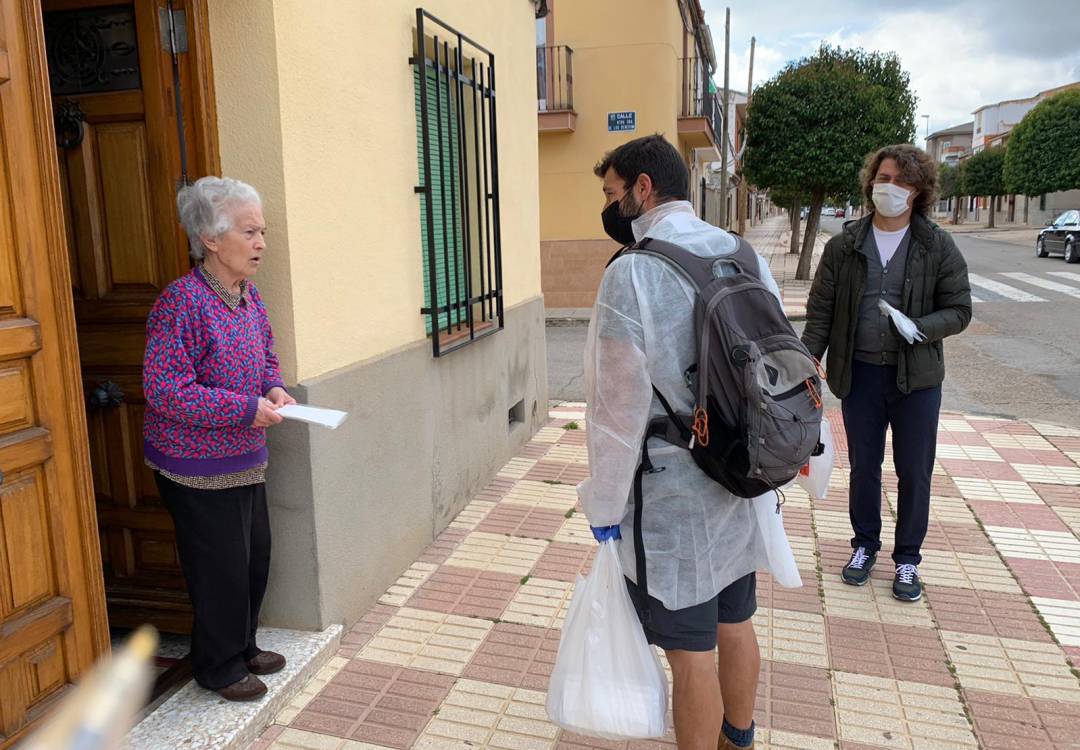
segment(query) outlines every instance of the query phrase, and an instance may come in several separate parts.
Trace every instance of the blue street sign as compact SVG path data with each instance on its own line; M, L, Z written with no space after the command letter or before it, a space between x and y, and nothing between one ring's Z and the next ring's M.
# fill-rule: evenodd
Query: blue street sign
M608 132L627 131L632 131L636 130L636 111L630 111L626 112L608 112Z

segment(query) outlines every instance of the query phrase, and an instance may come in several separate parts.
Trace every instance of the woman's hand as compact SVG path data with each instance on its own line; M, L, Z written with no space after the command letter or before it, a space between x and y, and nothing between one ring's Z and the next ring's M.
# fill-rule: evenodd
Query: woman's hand
M296 400L282 387L273 387L266 395L266 399L270 401L276 409L286 405L296 404Z
M258 402L258 408L252 426L258 428L265 428L281 422L284 418L275 412L279 407L267 398L260 398Z

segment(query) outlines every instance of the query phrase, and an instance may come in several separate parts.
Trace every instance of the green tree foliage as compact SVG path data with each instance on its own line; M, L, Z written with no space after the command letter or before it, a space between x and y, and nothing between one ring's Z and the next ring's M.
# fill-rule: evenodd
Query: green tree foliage
M943 199L960 197L959 168L950 164L941 164L939 167L939 195Z
M944 199L953 199L952 218L953 224L958 223L959 217L959 207L962 194L961 189L961 170L960 166L945 163L939 166L939 196Z
M780 189L809 195L810 208L797 275L801 279L809 279L811 258L825 196L858 194L859 169L868 153L886 145L911 141L914 136L915 97L910 89L909 78L896 55L823 45L814 56L792 63L766 83L756 89L748 113L744 173L753 184L773 190Z
M1080 90L1069 90L1044 100L1031 110L1011 132L1004 164L1004 180L1007 191L1032 196L1053 192L1080 188Z
M1003 171L1006 147L999 146L981 151L965 161L962 173L961 189L965 195L978 196L989 196L988 226L993 227L995 223L995 209L996 197L1005 194Z

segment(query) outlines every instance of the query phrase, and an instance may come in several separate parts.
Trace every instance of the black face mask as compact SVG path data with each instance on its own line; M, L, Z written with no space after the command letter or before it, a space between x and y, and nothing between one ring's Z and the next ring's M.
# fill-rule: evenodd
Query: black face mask
M604 230L611 238L622 245L631 245L635 243L635 239L632 229L632 223L637 216L626 217L620 213L621 200L612 202L601 214Z

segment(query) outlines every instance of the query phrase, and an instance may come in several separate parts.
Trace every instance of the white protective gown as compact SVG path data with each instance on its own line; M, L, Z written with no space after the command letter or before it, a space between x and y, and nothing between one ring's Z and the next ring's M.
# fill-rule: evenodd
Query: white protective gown
M626 575L635 581L633 479L641 456L641 443L649 420L665 413L651 391L654 383L678 413L692 413L694 396L684 383L683 373L696 359L693 314L694 288L664 260L633 253L618 259L605 271L590 324L585 353L587 401L587 442L591 477L578 486L580 500L590 526L621 525L620 558ZM707 601L738 578L758 569L770 569L785 585L801 585L773 493L753 500L735 497L699 470L688 452L653 437L648 446L653 465L666 470L643 476L643 536L646 552L649 593L670 609L681 609ZM662 204L633 221L634 238L650 237L671 242L701 257L717 257L735 252L735 237L697 218L690 203L679 201ZM759 257L762 280L779 300L780 292L764 260Z

